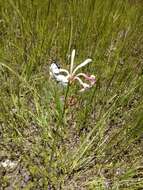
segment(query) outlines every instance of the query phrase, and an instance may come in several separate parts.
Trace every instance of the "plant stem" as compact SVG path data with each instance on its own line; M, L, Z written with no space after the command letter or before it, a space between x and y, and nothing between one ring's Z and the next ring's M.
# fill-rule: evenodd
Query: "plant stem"
M68 82L68 85L66 91L64 102L64 105L62 115L63 120L64 118L65 112L67 103L67 99L69 91L70 84Z

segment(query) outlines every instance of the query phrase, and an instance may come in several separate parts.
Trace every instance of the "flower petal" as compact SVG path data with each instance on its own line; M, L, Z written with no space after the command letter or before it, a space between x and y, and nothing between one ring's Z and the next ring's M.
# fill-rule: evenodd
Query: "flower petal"
M79 65L74 69L73 73L74 75L76 71L82 67L83 67L89 63L92 62L92 59L86 59L84 62Z
M90 82L92 85L95 84L96 80L94 75L92 75L88 76L88 75L84 73L80 73L76 75L78 77L83 76L86 80L90 81Z
M74 80L78 80L81 85L82 85L84 89L86 89L90 88L90 85L86 83L83 82L80 78L76 76L75 78L74 76Z
M70 73L72 73L73 69L74 62L75 54L75 49L73 49L71 56L71 60L70 69Z
M69 71L65 69L59 69L60 73L67 73L65 74L69 75Z
M54 74L52 75L56 74L59 74L60 72L60 71L58 67L55 63L52 63L50 67L50 72Z
M61 75L56 75L55 78L55 80L64 86L67 86L69 81L68 82L67 76Z
M83 92L87 90L86 88L81 88L83 89L79 90L79 92Z

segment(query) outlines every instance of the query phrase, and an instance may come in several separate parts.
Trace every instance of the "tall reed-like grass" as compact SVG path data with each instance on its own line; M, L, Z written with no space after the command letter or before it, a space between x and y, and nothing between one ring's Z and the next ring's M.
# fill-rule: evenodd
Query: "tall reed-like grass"
M116 189L143 189L143 170L142 166L143 154L142 148L143 144L143 34L143 5L142 1L124 0L81 0L75 1L53 0L8 0L4 1L0 0L0 189L66 189ZM69 69L70 65L70 57L71 51L75 48L77 53L75 63L77 64L88 57L92 58L93 63L82 69L88 73L93 73L96 77L97 81L93 88L83 93L78 93L79 87L76 83L64 88L49 78L49 68L52 60L55 59L63 67ZM9 161L16 163L14 169L1 163L10 163Z

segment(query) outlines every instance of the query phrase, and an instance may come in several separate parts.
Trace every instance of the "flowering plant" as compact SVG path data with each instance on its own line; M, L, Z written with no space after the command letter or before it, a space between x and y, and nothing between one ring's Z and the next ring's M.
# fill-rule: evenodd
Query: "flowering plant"
M67 69L62 69L54 62L51 64L50 69L50 76L53 78L58 82L64 86L67 86L68 84L72 84L73 82L77 80L80 84L82 87L82 89L80 89L80 92L82 92L92 87L95 83L96 82L95 77L94 75L88 75L84 73L77 73L77 71L81 68L85 66L91 62L92 62L92 59L87 59L83 62L74 68L75 48L72 52L71 57L70 71L66 70ZM83 80L84 79L88 82L83 82ZM82 77L83 79L80 78Z

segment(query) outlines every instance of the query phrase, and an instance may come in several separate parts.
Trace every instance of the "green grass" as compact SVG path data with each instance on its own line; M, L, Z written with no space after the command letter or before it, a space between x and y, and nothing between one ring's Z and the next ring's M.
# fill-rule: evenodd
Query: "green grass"
M138 190L143 188L143 67L143 5L142 1L124 0L73 0L69 1L59 0L24 0L8 0L4 1L0 0L0 189L25 189L23 190L51 189L80 190L85 189L92 190L96 189L129 190ZM74 47L76 50L76 64L80 63L89 56L94 61L82 71L96 75L96 85L88 91L83 93L78 93L79 87L77 84L71 85L67 88L63 88L49 77L49 68L51 59L57 59L60 63L61 67L69 69L70 63L69 56ZM17 162L16 168L11 169L7 167L3 167L1 163L7 159ZM75 101L72 106L73 99Z

